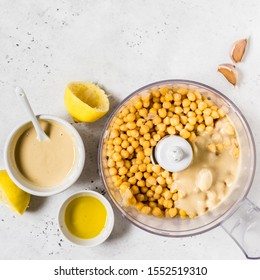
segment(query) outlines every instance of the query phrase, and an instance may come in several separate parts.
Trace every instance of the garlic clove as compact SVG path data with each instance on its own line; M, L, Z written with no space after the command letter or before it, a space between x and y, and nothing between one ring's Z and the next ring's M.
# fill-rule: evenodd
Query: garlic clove
M235 66L231 64L222 64L218 66L218 72L220 72L232 85L236 86L238 79L238 74Z
M213 181L213 176L211 171L209 170L211 169L203 168L202 168L197 175L196 179L195 186L202 191L206 191L209 190L212 185Z
M247 39L242 39L235 42L234 43L232 47L231 54L230 53L231 58L235 64L236 63L241 62L242 59L246 50L247 45L248 41Z

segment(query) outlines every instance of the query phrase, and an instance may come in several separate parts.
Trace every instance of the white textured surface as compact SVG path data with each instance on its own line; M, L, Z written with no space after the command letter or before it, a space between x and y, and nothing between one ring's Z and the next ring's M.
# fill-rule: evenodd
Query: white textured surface
M63 94L65 85L72 80L98 81L113 97L113 106L137 88L151 82L169 78L181 78L195 80L205 83L223 92L236 103L250 123L256 141L258 158L260 150L260 135L259 131L260 115L260 32L260 1L232 0L210 1L205 0L183 1L169 0L125 1L121 0L99 1L74 0L64 1L0 0L0 169L4 168L3 163L3 146L7 137L17 122L27 119L13 92L14 85L20 85L25 89L36 113L52 114L70 120L63 105ZM81 124L75 125L83 137L86 146L87 156L86 166L80 179L74 186L62 194L49 198L32 198L30 209L21 217L14 216L4 205L0 204L0 259L149 259L243 259L244 255L233 241L219 228L199 236L179 239L171 239L152 235L133 226L115 211L116 221L114 230L110 238L101 246L89 249L76 247L67 242L57 229L57 216L58 208L67 196L77 190L103 188L97 172L97 144L105 118L96 124ZM238 65L241 75L241 85L234 90L216 70L218 64L230 61L228 51L232 42L245 36L250 36L250 45L244 62ZM249 196L256 204L260 205L260 175L258 172Z

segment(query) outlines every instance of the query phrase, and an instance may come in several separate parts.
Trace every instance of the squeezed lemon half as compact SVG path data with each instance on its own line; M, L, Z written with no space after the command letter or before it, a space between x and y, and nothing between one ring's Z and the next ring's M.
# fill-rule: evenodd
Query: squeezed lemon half
M27 193L22 190L16 186L10 178L8 174L5 170L0 170L0 201L4 202L10 209L16 212L20 215L24 213L24 212L28 206L30 201L30 194Z
M88 82L72 82L67 85L65 90L64 101L67 109L70 115L71 115L75 122L94 122L101 118L108 112L109 108L109 102L108 97L102 89L96 85L92 83Z

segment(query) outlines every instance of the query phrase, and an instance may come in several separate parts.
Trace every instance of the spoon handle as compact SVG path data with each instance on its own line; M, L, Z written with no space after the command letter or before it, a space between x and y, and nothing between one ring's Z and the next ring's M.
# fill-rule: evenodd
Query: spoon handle
M16 87L15 90L16 94L23 104L24 109L25 109L30 117L30 119L32 122L37 134L37 138L40 142L41 141L48 139L48 137L42 129L31 107L26 95L24 91L21 87Z

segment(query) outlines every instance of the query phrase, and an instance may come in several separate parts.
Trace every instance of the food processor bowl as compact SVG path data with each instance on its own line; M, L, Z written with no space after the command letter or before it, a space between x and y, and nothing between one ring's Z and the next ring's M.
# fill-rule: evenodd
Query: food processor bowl
M236 105L220 92L204 84L192 81L184 80L166 80L147 85L134 92L121 102L111 115L104 128L99 145L99 169L101 177L108 193L113 202L122 214L131 222L142 229L154 234L172 237L184 237L203 233L225 222L223 226L228 233L232 232L232 226L227 222L235 211L239 210L249 191L254 177L256 162L256 155L255 146L252 134L248 124L246 120ZM185 88L198 91L209 99L225 112L234 127L236 131L240 146L240 167L233 189L227 196L215 209L193 219L169 218L159 218L148 215L144 215L133 207L124 205L123 200L118 189L114 185L108 171L106 151L107 153L107 142L109 131L113 128L113 124L116 116L125 106L129 104L138 96L143 96L153 89L157 89L163 87L176 87ZM247 257L260 257L260 247L248 253L244 250ZM250 203L251 207L257 213L254 222L258 222L260 228L260 211L256 206ZM237 241L236 237L232 236L241 247L241 242ZM245 214L243 219L248 220ZM239 222L233 224L237 227Z

